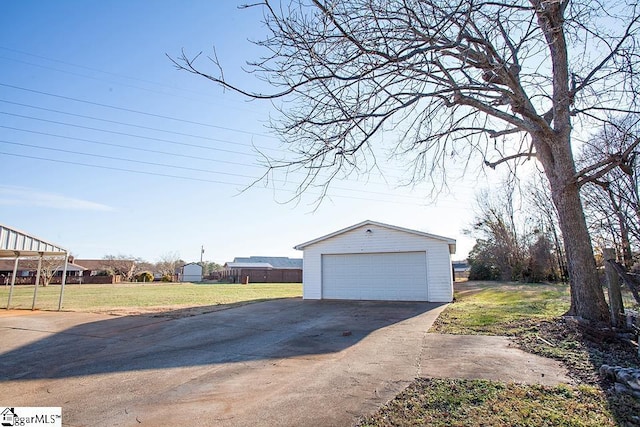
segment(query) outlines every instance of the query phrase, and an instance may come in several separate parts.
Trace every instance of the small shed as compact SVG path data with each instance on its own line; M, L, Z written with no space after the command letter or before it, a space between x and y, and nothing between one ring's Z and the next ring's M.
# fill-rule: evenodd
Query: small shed
M453 284L451 254L455 254L456 244L454 239L368 220L295 246L295 249L302 250L304 263L303 276L303 299L384 300L450 302L453 298Z
M201 282L203 277L202 273L203 271L202 266L196 263L189 263L184 265L181 269L180 280L182 282Z

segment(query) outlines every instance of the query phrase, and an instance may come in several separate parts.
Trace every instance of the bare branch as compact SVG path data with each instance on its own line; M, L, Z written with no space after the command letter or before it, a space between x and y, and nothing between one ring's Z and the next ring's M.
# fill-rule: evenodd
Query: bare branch
M519 153L502 158L494 162L490 162L486 160L484 161L485 165L493 169L495 169L497 165L506 162L519 158L525 157L529 159L533 157L534 157L535 159L536 155L535 153L528 152L526 153Z
M629 162L630 157L640 143L640 138L636 138L634 142L629 145L623 152L609 154L606 158L583 169L575 175L575 182L580 186L584 185L586 182L595 181L602 177L612 170Z

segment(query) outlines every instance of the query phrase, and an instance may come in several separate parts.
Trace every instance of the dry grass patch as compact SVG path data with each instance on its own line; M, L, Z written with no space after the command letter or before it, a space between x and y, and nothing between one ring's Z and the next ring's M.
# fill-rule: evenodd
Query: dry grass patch
M505 384L481 380L418 379L393 400L384 406L375 414L360 421L358 425L363 427L384 426L527 426L535 427L554 426L591 426L595 427L616 426L613 414L609 411L607 399L601 391L591 386L573 387L562 385L556 387L530 386L514 384Z

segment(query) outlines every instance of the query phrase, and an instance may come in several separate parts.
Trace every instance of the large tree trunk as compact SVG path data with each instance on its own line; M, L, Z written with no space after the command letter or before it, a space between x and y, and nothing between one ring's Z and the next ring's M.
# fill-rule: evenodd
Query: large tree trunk
M579 192L579 187L575 179L575 166L571 153L570 141L568 133L562 136L557 134L555 140L536 141L536 146L541 148L539 158L543 166L551 188L552 198L557 210L559 224L563 237L568 269L571 294L571 305L569 313L587 320L599 322L609 322L608 307L605 300L603 290L598 277L591 241L586 222Z
M574 185L564 185L564 189L554 189L552 183L552 196L558 211L559 223L564 239L564 244L567 257L569 280L571 287L571 303L570 314L576 315L585 319L595 321L608 321L608 310L601 285L598 278L592 246L581 204L578 187Z

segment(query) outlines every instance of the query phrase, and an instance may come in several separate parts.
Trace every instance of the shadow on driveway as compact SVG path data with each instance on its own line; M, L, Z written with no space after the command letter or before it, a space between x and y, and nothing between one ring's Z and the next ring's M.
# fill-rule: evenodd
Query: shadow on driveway
M222 310L211 306L212 312L189 317L180 317L178 312L164 313L162 317L143 315L117 317L97 314L77 313L40 312L28 315L0 316L0 381L72 377L96 374L207 365L280 358L299 357L338 352L357 343L374 331L420 315L443 304L405 302L305 301L297 298L268 301Z

